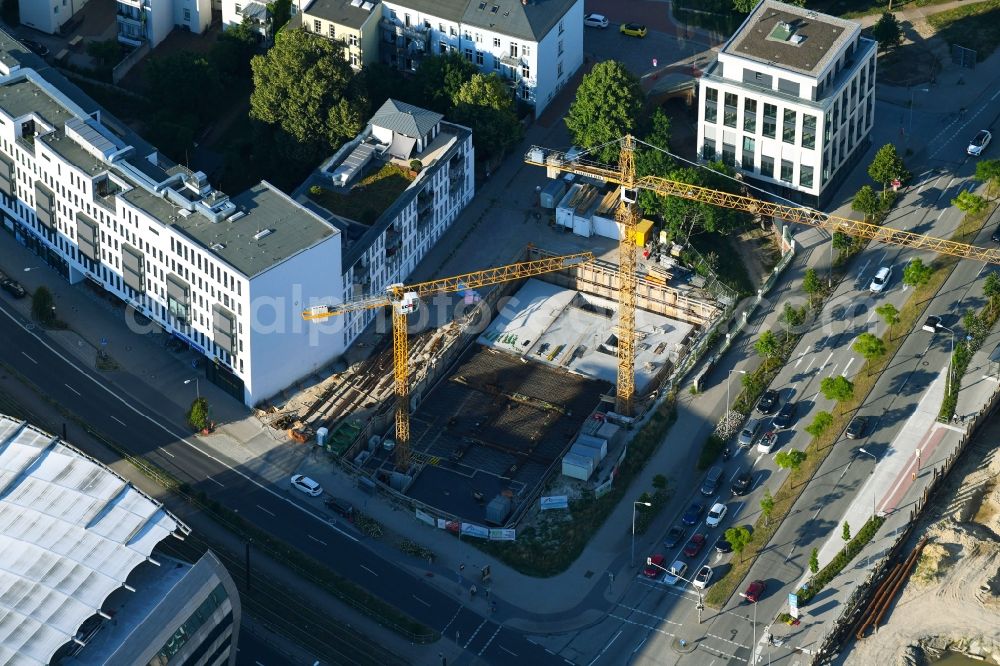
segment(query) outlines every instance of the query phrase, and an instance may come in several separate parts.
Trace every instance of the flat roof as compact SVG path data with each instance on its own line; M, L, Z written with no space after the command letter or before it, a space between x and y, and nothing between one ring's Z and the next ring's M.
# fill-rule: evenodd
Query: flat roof
M722 53L746 58L776 67L816 77L833 58L837 57L852 37L858 24L853 22L773 0L763 0L747 18L741 27L722 49Z
M27 79L18 79L10 82L0 87L0 107L10 116L15 119L31 113L35 113L54 127L60 126L76 116L72 113L34 82Z
M147 561L155 546L176 530L188 530L162 506L108 468L50 434L25 423L0 414L0 571L0 595L3 611L0 615L0 663L48 664L56 652L74 637L82 624L102 607L109 596L126 582L132 571Z

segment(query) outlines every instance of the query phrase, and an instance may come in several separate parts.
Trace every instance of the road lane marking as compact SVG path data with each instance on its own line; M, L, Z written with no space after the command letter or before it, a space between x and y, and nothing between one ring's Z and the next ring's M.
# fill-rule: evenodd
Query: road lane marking
M452 623L456 620L458 616L464 607L460 605L459 606L455 613L449 621L441 631L442 634L445 634Z
M817 357L813 357L806 369L804 373L808 374L814 363Z
M113 415L110 415L110 419L111 418L116 421L123 426L127 427L127 425L125 422L118 418Z
M830 352L830 353L827 358L823 363L823 364L820 369L822 371L826 366L832 358L834 354L834 352Z
M830 377L834 374L835 374L837 366L839 365L839 363L835 363L831 368L830 372L828 376L829 377Z
M165 449L161 448L157 450L171 458L175 458L176 456ZM221 482L219 485L222 486Z
M361 568L367 571L373 575L378 576L378 574L374 571L367 567L363 565L359 565Z
M263 511L273 517L276 517L276 514L275 514L262 506L258 504L256 506Z
M26 353L22 351L22 354L29 360L33 363L37 365L37 361L30 356Z
M488 620L484 619L483 621L476 629L469 638L463 648L467 649L474 639L478 633L479 633L483 626L487 624ZM551 654L555 654L550 651Z
M209 476L208 479L209 480L223 488L226 486L220 482L213 477ZM167 454L172 456L170 457L175 457L170 454L169 453ZM165 449L164 452L166 453Z
M798 367L799 365L802 361L804 357L809 350L807 349L808 350L803 350L800 354L794 367Z
M678 626L682 626L682 624L668 619L659 615L642 610L638 608L619 603L618 605L622 608L626 609L634 613L647 616L661 622L664 622ZM680 594L674 592L675 595L686 599L686 595Z
M632 654L636 653L641 649L648 639L648 636L642 639L636 647L632 650Z
M314 541L318 542L319 543L324 546L327 546L326 542L323 541L311 535L307 534L308 537ZM363 566L362 564L362 568L366 568Z
M431 604L420 598L415 595L411 595L412 597L420 603L428 607L431 607Z
M846 377L848 372L851 365L855 359L856 358L852 357L849 360L842 373L842 376Z
M65 386L70 390L77 395L82 397L82 394L78 391L72 387L67 384L64 383L64 387Z
M518 657L518 654L508 649L501 645L498 645L498 648L506 652L516 658Z
M737 504L736 510L732 511L732 512L730 516L729 516L731 519L736 517L739 512L743 507L746 503L742 501Z
M485 651L496 637L502 629L502 625L498 625L496 630L491 636L484 646L478 653L479 656L482 656Z

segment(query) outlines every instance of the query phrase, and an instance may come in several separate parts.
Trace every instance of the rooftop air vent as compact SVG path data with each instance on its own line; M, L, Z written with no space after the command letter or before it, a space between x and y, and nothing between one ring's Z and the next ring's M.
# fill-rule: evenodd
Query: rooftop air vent
M362 9L369 12L373 9L374 5L375 4L369 1L367 1L362 4Z
M229 216L228 221L233 222L245 216L246 214L244 211L240 210Z
M360 7L362 4L364 0L351 0L351 6L356 7Z
M270 229L264 229L258 232L253 235L254 240L260 240L274 232Z
M211 245L211 249L214 251L220 251L224 249L225 249L225 245L224 245L220 243L215 243Z

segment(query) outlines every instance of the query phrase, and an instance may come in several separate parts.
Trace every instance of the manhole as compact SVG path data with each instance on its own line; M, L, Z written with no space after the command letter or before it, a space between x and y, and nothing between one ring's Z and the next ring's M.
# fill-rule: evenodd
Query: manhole
M588 579L592 577L594 572L589 570L585 572L584 577L584 578Z
M929 361L923 361L922 365L924 366L928 366L929 365Z

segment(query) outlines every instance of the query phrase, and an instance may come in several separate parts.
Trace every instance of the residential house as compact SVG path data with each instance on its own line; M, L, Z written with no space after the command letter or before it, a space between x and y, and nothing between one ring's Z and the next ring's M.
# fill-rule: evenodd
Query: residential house
M378 0L314 0L300 14L302 27L308 31L342 43L344 47L344 57L354 69L379 60L378 42L381 7Z

